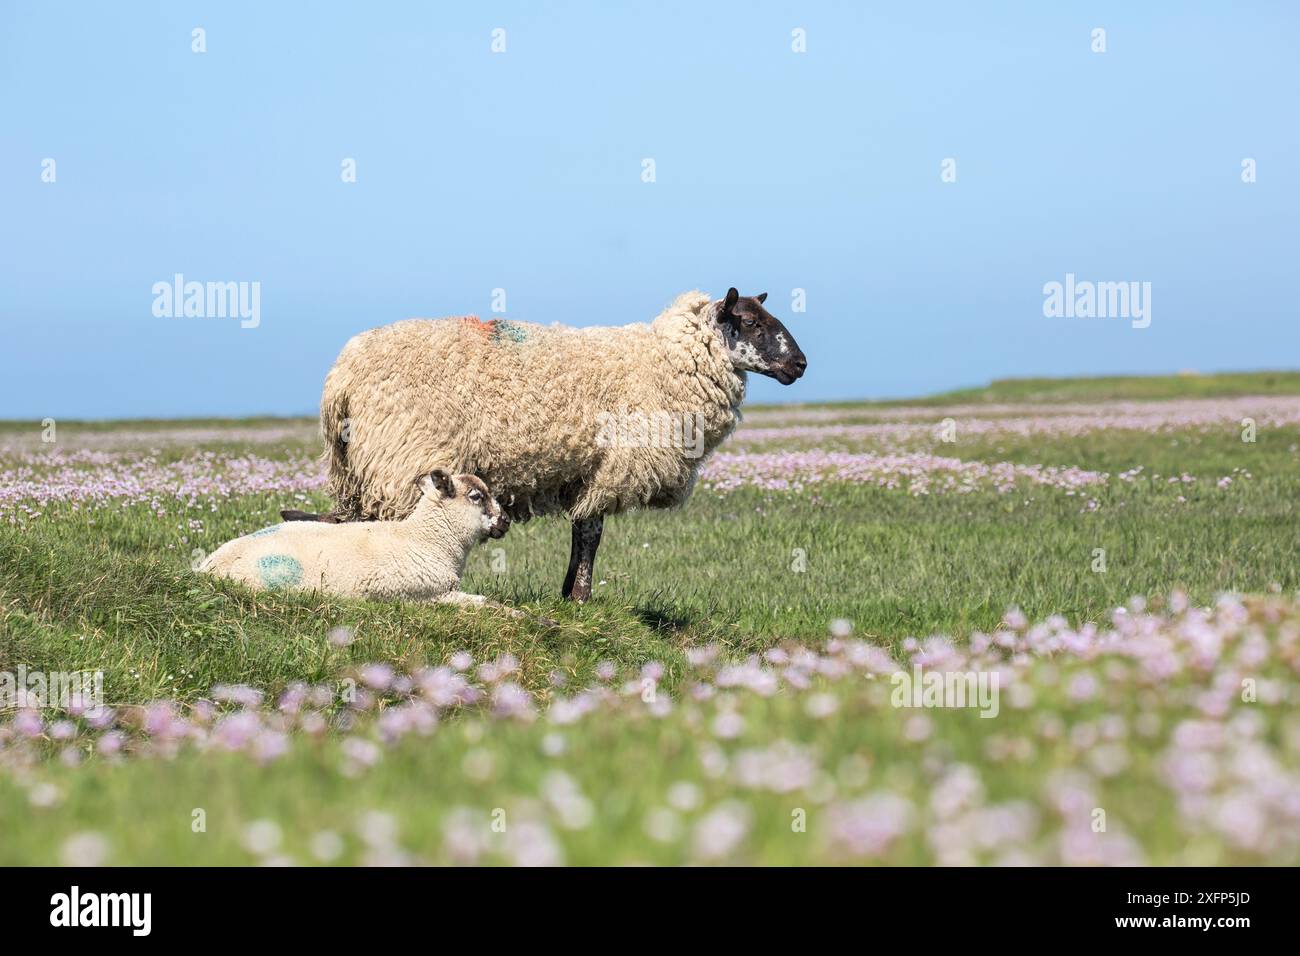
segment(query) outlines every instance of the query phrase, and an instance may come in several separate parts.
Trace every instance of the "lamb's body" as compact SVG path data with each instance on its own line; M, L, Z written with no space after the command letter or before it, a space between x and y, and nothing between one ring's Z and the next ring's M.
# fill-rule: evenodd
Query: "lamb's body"
M349 520L400 518L411 511L419 497L408 476L437 467L482 476L512 519L562 512L579 522L641 506L665 507L680 504L689 496L701 461L736 427L746 384L712 325L710 297L698 292L684 294L650 324L583 329L468 318L403 321L357 335L345 346L325 383L320 415L336 515ZM598 442L602 415L653 415L699 423L703 427L699 449L666 442L651 448Z
M404 521L336 524L309 522L287 522L227 542L205 560L198 570L242 582L255 589L314 590L340 597L364 599L426 601L443 599L456 592L471 546L482 537L481 529L460 527L465 523L450 520L438 501L426 497Z

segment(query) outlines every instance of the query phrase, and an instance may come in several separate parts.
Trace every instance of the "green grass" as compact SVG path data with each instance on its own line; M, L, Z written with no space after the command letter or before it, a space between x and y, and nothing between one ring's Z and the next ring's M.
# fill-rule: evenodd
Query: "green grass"
M378 764L358 776L345 775L337 739L308 743L267 768L241 756L195 755L116 766L100 762L46 774L60 790L55 806L30 808L24 787L0 774L0 807L8 821L25 820L0 840L0 866L51 860L66 837L88 830L111 834L115 859L145 864L245 865L256 858L241 845L243 828L252 820L275 820L285 833L279 853L299 862L311 862L310 839L322 830L344 835L346 847L341 863L364 863L372 852L358 831L367 812L382 812L398 820L401 850L417 863L458 863L444 845L443 830L460 812L470 814L487 862L514 860L508 835L490 829L494 812L510 826L548 815L533 795L547 791L550 775L564 773L592 808L592 823L579 829L555 828L565 863L583 865L680 864L690 859L692 826L705 810L743 797L754 836L729 862L798 865L853 860L828 833L829 812L818 796L738 787L700 771L716 744L698 734L684 710L664 719L595 720L557 731L541 723L489 723L469 717L387 749ZM746 729L732 745L734 754L789 739L819 757L830 778L847 791L863 778L925 806L936 782L904 734L911 713L886 706L884 685L873 698L835 690L842 707L832 719L813 719L794 699L746 700L739 709ZM1115 695L1107 702L1071 708L1059 691L1040 701L1036 710L1007 712L992 722L968 712L946 713L937 734L947 757L961 765L989 765L990 724L1002 740L1035 739L1033 754L1010 761L985 776L990 804L1022 799L1050 774L1070 771L1080 756L1067 737L1046 741L1040 733L1044 711L1085 723L1105 715L1134 723L1144 710L1137 694ZM1152 799L1161 775L1153 747L1097 793L1113 832L1140 832L1147 860L1159 864L1250 863L1253 857L1214 841L1186 841L1165 802ZM675 784L694 788L694 807L673 813L683 834L671 843L648 838L644 822L669 806ZM933 860L933 852L919 836L911 835L890 846L879 862L902 864ZM807 818L807 831L795 831L791 823L801 811Z
M1115 431L1074 438L1006 439L935 446L935 452L969 459L1074 465L1115 474L1141 464L1147 471L1135 484L1112 482L1089 513L1082 498L1053 490L922 497L861 486L827 483L800 494L701 491L680 511L623 515L607 521L593 602L579 609L557 599L568 550L568 528L555 518L519 525L475 554L464 587L557 619L553 628L479 611L336 600L313 595L255 594L192 574L190 553L273 522L282 502L247 496L191 513L205 521L200 534L183 529L185 512L159 518L143 505L76 511L57 504L23 528L0 524L0 669L103 670L110 701L199 700L217 683L247 683L275 693L293 681L332 683L362 662L385 661L408 670L468 649L478 662L513 653L521 685L547 698L556 672L573 688L591 683L602 660L629 676L649 660L665 665L664 693L684 694L685 650L715 642L733 659L792 640L817 645L835 618L852 620L856 635L895 652L905 637L994 630L1007 606L1018 605L1034 620L1060 613L1073 622L1100 621L1132 595L1162 596L1179 587L1203 604L1222 591L1300 590L1298 429L1262 430L1255 445L1228 430L1163 434ZM379 765L357 778L339 776L339 735L300 744L285 759L264 768L243 757L193 754L112 765L97 758L74 770L49 761L15 775L0 758L0 815L7 823L0 864L49 862L63 836L87 829L110 834L117 863L248 862L237 836L241 822L266 815L286 824L287 853L305 859L304 842L315 830L352 828L359 808L390 810L402 820L403 846L423 860L442 861L440 831L453 807L522 812L556 759L541 752L548 725L487 722L472 716L386 751ZM706 806L736 794L699 771L706 746L684 710L668 720L593 721L565 731L564 768L599 807L599 825L564 836L568 862L681 862L681 847L646 839L642 824L673 782L692 781ZM827 768L867 759L876 778L922 800L931 781L900 729L908 716L834 688L843 700L836 720L811 720L786 696L742 701L750 744L788 739L816 751ZM1033 402L1300 392L1300 373L996 383L987 389L941 395L943 402ZM1170 807L1147 799L1157 767L1154 750L1141 753L1132 773L1108 784L1108 807L1140 836L1150 857L1166 862L1237 860L1221 843L1194 843L1161 817ZM756 820L742 862L810 862L835 858L823 841L788 839L792 797L763 794L746 803ZM1008 800L1037 786L1048 768L1070 766L1071 749L1048 744L1034 766L1002 767L985 780L991 792ZM955 759L981 764L991 730L972 714L945 714L940 733ZM62 799L51 809L28 804L32 778L54 783ZM1004 738L1027 732L1033 713L990 722ZM893 863L928 859L924 846L907 842L890 851ZM140 425L60 424L62 437ZM354 629L355 643L335 648L324 636L340 624ZM312 450L305 442L248 450L272 456ZM1218 490L1214 481L1237 467L1253 476ZM1151 475L1198 475L1196 485L1174 487ZM207 808L208 834L189 829L194 807ZM1115 700L1111 711L1135 719L1139 704ZM362 844L351 841L344 860L363 859ZM1106 550L1106 572L1094 571L1096 548Z
M987 387L958 390L927 397L922 402L929 404L968 402L990 403L1003 402L1145 401L1166 399L1227 397L1249 395L1300 395L1300 371L1262 371L1257 372L1188 373L1176 376L1115 376L1063 379L1028 378L996 380Z
M0 649L0 670L22 662L47 669L102 669L113 700L141 700L167 694L193 700L216 682L240 681L273 688L295 678L318 679L349 660L438 661L462 647L484 656L507 650L521 659L526 686L541 691L556 668L583 682L602 658L631 666L651 659L673 662L685 646L720 640L737 651L757 650L781 638L819 639L832 618L852 619L860 632L889 647L904 637L992 628L1008 606L1018 605L1034 617L1061 612L1076 621L1097 620L1133 594L1160 594L1180 586L1201 602L1224 590L1259 592L1274 584L1298 588L1296 512L1300 483L1296 470L1261 472L1223 492L1212 486L1222 466L1214 450L1196 490L1145 481L1102 492L1098 512L1082 513L1083 499L1040 488L1023 496L984 494L922 498L858 486L828 485L811 495L700 493L682 511L624 515L608 521L597 568L596 600L577 610L557 598L568 549L568 529L558 520L536 519L476 552L463 587L557 618L554 630L473 611L280 594L252 595L233 585L214 584L189 572L190 546L207 547L275 521L263 500L233 501L209 522L206 533L181 546L176 522L155 518L144 508L48 516L22 531L0 527L0 599L8 638ZM321 637L339 624L354 626L360 639L344 657L323 652ZM1094 549L1106 549L1107 572L1093 572ZM504 559L503 572L491 570L496 548ZM1197 474L1195 457L1182 463Z
M238 866L258 858L243 846L250 821L275 820L284 836L273 855L310 863L312 838L325 831L343 836L342 862L467 862L444 837L457 819L479 845L475 861L519 862L531 844L514 836L526 822L549 821L556 858L572 864L679 864L702 858L695 836L715 808L741 805L752 837L721 857L733 863L793 864L854 862L854 854L838 841L832 794L883 789L922 808L964 767L984 770L973 804L1006 811L1038 798L1057 781L1075 781L1094 755L1077 734L1110 735L1113 724L1135 739L1121 771L1098 775L1077 816L1089 822L1096 807L1107 814L1106 830L1098 836L1098 862L1140 837L1141 859L1156 864L1249 864L1262 858L1208 833L1192 836L1177 824L1162 765L1172 750L1175 727L1198 714L1190 701L1209 690L1210 679L1190 674L1172 683L1161 701L1131 665L1110 661L1098 697L1081 702L1068 695L1069 677L1089 668L1048 659L1033 667L1033 706L1008 707L990 721L971 711L930 712L932 727L919 739L912 727L918 712L890 707L887 681L848 680L825 685L837 708L830 717L812 715L802 695L737 696L732 710L744 723L736 738L720 743L708 732L709 710L684 704L653 719L635 701L574 725L486 720L469 714L385 749L377 764L359 773L349 772L339 734L304 740L273 765L262 766L245 757L185 752L173 759L93 760L73 770L54 763L0 775L0 810L13 825L0 843L0 865L58 861L58 846L78 832L108 834L115 862ZM886 863L932 862L958 842L973 843L967 862L992 862L997 841L982 849L980 833L993 824L976 815L962 825L975 830L938 846L916 829L885 845L871 858ZM785 792L782 776L738 785L731 766L775 752L786 758L814 755L821 773ZM398 830L395 849L366 835L369 813L389 814ZM1285 725L1286 707L1260 705L1266 740ZM1272 862L1295 862L1294 847L1279 839ZM1286 681L1286 668L1277 662L1258 674L1261 680ZM647 822L668 816L668 836L650 837ZM579 794L563 811L554 803L558 783L561 793ZM1045 811L1029 825L1052 832L1052 813Z

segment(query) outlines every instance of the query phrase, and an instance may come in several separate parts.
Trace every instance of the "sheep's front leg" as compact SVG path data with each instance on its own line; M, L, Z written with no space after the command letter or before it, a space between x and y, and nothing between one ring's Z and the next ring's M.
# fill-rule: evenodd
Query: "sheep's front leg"
M491 603L485 596L470 594L458 590L453 590L440 596L436 599L439 603L456 604L454 605L481 607Z
M454 590L436 598L437 603L442 603L465 607L487 608L500 611L512 617L529 620L547 627L557 627L557 622L545 617L537 617L491 600L482 595L476 595Z
M583 603L590 599L591 595L594 571L594 561L603 530L603 517L597 516L592 518L572 521L571 557L562 592L564 598Z

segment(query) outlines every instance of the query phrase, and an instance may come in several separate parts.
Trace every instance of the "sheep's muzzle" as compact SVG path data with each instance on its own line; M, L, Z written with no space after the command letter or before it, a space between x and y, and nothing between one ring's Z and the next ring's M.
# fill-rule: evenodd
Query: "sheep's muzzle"
M804 355L800 350L793 358L774 367L771 372L772 376L782 385L789 385L802 376L807 368L807 362Z

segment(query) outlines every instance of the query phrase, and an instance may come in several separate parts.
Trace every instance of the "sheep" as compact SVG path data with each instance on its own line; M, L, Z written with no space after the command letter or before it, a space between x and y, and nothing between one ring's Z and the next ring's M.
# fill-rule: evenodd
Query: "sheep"
M509 527L509 519L480 478L470 474L453 475L435 469L410 484L421 495L412 511L401 521L345 524L301 523L279 524L227 542L202 562L198 571L235 580L257 589L315 590L338 597L383 600L431 601L480 606L489 603L485 597L463 593L457 589L471 548L486 537L501 538Z
M580 603L590 599L595 556L606 516L639 507L675 507L688 500L702 462L737 426L750 370L790 384L803 375L807 361L785 326L762 306L767 296L743 297L732 287L721 301L695 290L681 295L651 322L617 327L571 328L474 317L405 320L358 334L345 345L325 381L320 415L329 490L336 508L327 516L285 511L285 517L329 522L402 518L415 506L416 497L405 476L435 467L477 474L493 486L510 518L522 521L539 514L565 513L572 523L570 562L561 595Z

